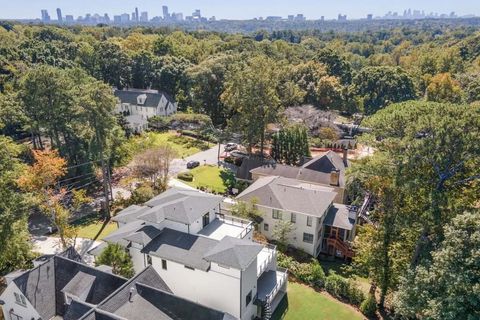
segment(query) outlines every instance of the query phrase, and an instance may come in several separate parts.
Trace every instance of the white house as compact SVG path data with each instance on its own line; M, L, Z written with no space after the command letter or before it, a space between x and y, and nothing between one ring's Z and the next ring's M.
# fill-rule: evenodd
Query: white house
M156 319L175 320L234 320L233 316L173 295L171 290L151 265L129 280L102 270L105 268L95 268L85 265L75 251L71 248L62 254L42 258L35 267L29 270L14 273L7 276L8 283L7 287L0 297L0 304L3 310L4 320L47 320L51 319L78 320L117 320L121 319L136 320L152 320Z
M223 215L221 211L222 197L191 190L172 188L149 201L143 206L133 206L121 211L113 220L118 221L119 229L105 238L108 243L119 243L127 248L134 262L134 267L137 272L151 265L175 295L208 307L225 312L239 319L269 318L285 294L287 283L287 271L277 267L275 246L259 244L252 240L253 226L250 221ZM101 253L103 246L90 251L93 255Z
M174 100L167 95L156 90L128 89L123 90L115 90L114 95L118 98L120 103L116 107L116 112L124 115L129 125L133 132L140 133L148 128L148 119L154 116L168 116L177 112L177 105Z
M238 201L250 201L255 198L257 202L256 206L261 211L263 220L259 231L269 239L273 239L274 230L279 221L287 221L292 223L294 229L289 235L288 244L305 252L315 257L322 253L351 258L352 253L346 241L353 240L357 215L356 210L342 204L334 203L337 198L336 188L304 182L299 180L275 176L266 177L260 177L237 197Z

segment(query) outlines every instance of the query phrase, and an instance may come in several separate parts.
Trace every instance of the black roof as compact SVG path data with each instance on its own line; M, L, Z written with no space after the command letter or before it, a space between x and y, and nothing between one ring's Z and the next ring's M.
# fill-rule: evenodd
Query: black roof
M157 107L163 95L170 103L174 103L174 100L167 94L163 92L159 92L157 93L151 90L140 90L131 89L127 90L115 90L114 95L120 99L121 103L128 103L133 105L137 105L137 96L144 94L148 97L145 102L142 106L149 107Z

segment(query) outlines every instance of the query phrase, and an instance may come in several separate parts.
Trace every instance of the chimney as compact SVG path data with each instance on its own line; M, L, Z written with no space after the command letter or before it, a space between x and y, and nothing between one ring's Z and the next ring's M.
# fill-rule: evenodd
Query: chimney
M345 167L349 166L348 165L348 148L344 148L343 151L343 162Z
M330 176L330 185L333 186L339 186L339 179L340 173L339 175L339 170L332 170Z
M133 302L133 297L135 292L135 288L133 287L131 287L129 293L129 302Z

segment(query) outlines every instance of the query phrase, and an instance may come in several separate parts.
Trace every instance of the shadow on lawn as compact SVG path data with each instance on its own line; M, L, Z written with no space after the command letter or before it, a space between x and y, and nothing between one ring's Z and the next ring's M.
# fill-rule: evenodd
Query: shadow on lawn
M271 318L273 320L279 320L284 319L285 316L288 310L289 303L288 300L288 294L286 294L277 307Z
M110 219L106 219L102 214L96 213L97 214L93 214L86 216L85 216L73 222L72 225L80 228L85 227L89 225L99 223L97 222L103 221L101 228L99 230L95 236L92 240L95 241L97 240L110 221Z

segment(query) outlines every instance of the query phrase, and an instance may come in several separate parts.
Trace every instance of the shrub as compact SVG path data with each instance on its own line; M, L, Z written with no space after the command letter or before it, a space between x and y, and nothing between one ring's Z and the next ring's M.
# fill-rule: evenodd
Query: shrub
M373 294L369 294L366 299L362 302L359 308L362 313L368 317L371 317L375 315L377 309L377 305L376 300Z
M189 182L192 182L194 177L193 178L193 174L189 172L182 172L180 173L179 173L177 177L178 177L178 179Z
M344 299L354 305L360 305L365 298L363 292L350 280L343 277L333 272L326 278L325 284L325 288L327 292L338 298Z
M320 288L324 286L326 279L326 277L323 269L318 260L314 259L312 259L312 261L310 265L311 269L311 281L314 286Z
M291 257L279 252L277 258L277 262L279 266L285 268L289 269L289 272L293 275L299 280L303 282L319 288L323 287L325 280L325 275L323 269L317 259L311 259L311 263L301 263L295 260Z
M137 188L133 191L130 199L129 200L129 205L134 204L138 205L144 203L148 201L155 196L155 192L153 188L150 186L146 185L142 185Z

